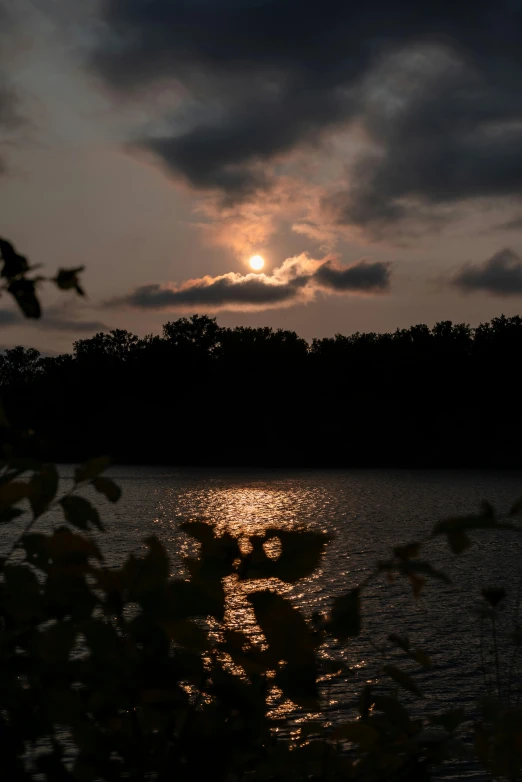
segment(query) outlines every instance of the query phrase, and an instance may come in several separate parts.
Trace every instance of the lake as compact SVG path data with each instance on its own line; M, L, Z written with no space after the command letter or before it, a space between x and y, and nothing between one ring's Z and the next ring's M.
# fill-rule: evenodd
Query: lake
M97 501L108 530L101 542L110 564L120 564L129 549L140 550L142 539L151 534L159 536L173 555L173 574L179 571L175 553L189 551L191 544L176 527L181 520L206 518L234 534L249 535L273 526L288 528L304 526L329 532L335 537L327 550L320 573L291 587L279 586L309 613L328 608L331 597L359 584L379 559L386 559L394 546L427 536L434 522L445 516L475 512L484 498L493 504L499 513L506 514L513 501L522 495L522 472L364 470L336 471L257 471L118 467L108 473L122 486L123 498L117 505ZM517 593L521 571L521 536L510 532L501 534L482 531L474 534L474 546L458 558L451 554L445 540L437 539L427 545L423 556L452 579L451 586L430 579L418 600L413 599L410 584L382 579L368 586L363 599L364 636L326 651L350 664L355 675L326 689L328 700L328 718L335 721L354 700L365 681L380 681L379 661L371 644L383 644L390 632L408 636L413 645L429 653L434 666L414 675L427 699L418 702L418 709L426 714L462 705L470 710L482 686L480 624L478 612L481 586L505 586L508 594L499 631L503 648L513 626ZM229 621L250 633L257 630L243 595L231 590ZM491 643L482 644L489 670ZM49 523L61 521L60 514L54 511ZM64 476L71 475L71 468L63 468ZM1 541L4 545L7 532L3 529Z

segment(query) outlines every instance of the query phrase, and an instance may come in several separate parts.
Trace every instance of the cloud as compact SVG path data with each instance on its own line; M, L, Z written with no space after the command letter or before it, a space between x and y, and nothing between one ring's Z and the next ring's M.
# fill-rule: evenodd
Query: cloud
M38 323L39 328L46 330L67 332L84 333L90 333L103 331L108 332L111 328L99 320L76 320L72 318L64 317L57 315L52 315L46 316L44 312L43 318Z
M109 327L101 321L95 320L82 320L68 314L66 310L62 307L49 307L44 310L42 318L36 321L30 321L24 318L18 311L4 308L0 309L0 326L28 326L42 330L64 332L85 333L91 333L101 331L110 331Z
M522 260L520 256L510 249L503 249L481 264L466 264L450 279L451 284L466 293L479 292L485 292L492 295L504 297L522 295Z
M232 274L219 277L193 280L178 289L166 288L156 285L141 286L126 298L126 302L134 307L158 309L201 306L211 309L220 308L240 309L248 307L265 309L275 304L280 305L295 299L297 292L295 286L267 283L264 279Z
M348 267L341 266L332 260L321 261L313 260L304 254L287 260L269 275L252 273L244 275L232 272L216 277L207 276L197 279L190 280L180 285L163 286L156 284L141 286L122 298L110 301L107 305L126 306L142 309L192 309L202 306L207 311L229 310L244 311L256 311L289 306L311 302L318 293L371 294L387 292L390 284L390 265L382 262L369 263L363 260Z
M326 197L322 203L326 213L339 224L364 226L375 233L384 233L388 226L414 219L422 222L452 219L462 213L457 208L474 199L516 198L520 196L522 181L522 116L518 104L520 57L513 57L511 73L507 60L493 51L489 57L473 56L472 66L451 50L445 51L423 46L391 56L367 83L363 122L374 149L358 157L350 172L351 184Z
M522 217L518 217L510 220L496 225L495 228L496 230L517 231L522 229Z
M139 145L155 154L172 173L183 176L197 189L222 191L230 201L247 198L271 185L275 176L263 164L291 150L304 139L314 143L325 126L346 116L346 96L334 57L326 67L323 77L313 76L325 59L327 42L340 34L314 14L305 29L301 22L307 17L296 2L237 3L232 0L206 4L183 0L174 4L160 0L152 7L144 0L129 3L116 0L105 5L106 33L93 57L93 64L113 88L124 93L166 82L174 82L188 99L176 115L163 121L166 130L139 139Z
M330 260L320 265L314 275L314 281L320 286L328 290L339 292L378 292L386 290L389 286L389 264L380 262L370 263L364 261L347 268L342 268L334 265Z
M6 172L6 164L2 152L2 148L4 145L4 137L18 124L19 120L16 108L17 103L15 93L2 76L1 67L0 68L0 175Z
M457 206L478 198L520 198L522 179L522 117L520 93L522 70L522 9L514 0L476 0L471 24L467 5L435 0L420 4L407 0L390 10L389 0L374 0L357 6L332 0L304 5L298 0L266 0L259 2L184 0L108 0L103 7L103 30L92 58L92 66L117 93L136 96L166 84L178 96L179 108L168 116L157 116L157 124L135 142L159 160L172 175L183 178L201 192L220 192L226 204L253 199L273 188L293 152L306 149L313 155L325 152L333 133L345 137L356 125L367 149L347 152L345 180L323 198L322 222L339 226L356 225L376 234L407 220L448 219L458 214Z
M5 140L9 133L18 128L22 121L18 111L18 96L13 86L9 80L6 67L8 58L6 55L6 49L3 44L8 38L12 29L13 21L8 11L7 6L2 4L0 0L0 175L6 171L6 164L2 155L2 150Z
M263 251L270 236L282 228L286 228L295 221L302 219L304 213L316 214L319 202L316 186L302 182L296 177L281 173L270 191L257 194L255 200L225 204L219 195L209 194L200 198L195 211L200 220L191 224L202 232L205 243L222 246L233 251L236 257L243 260L249 256ZM316 249L324 255L331 252L336 243L337 236L325 230L317 230L312 236L312 229L301 230L301 226L298 222L291 226L296 233L306 233L320 246Z
M23 320L16 311L5 309L0 309L0 326L8 326L19 323Z
M16 117L15 104L16 102L13 90L3 81L1 73L0 74L0 126L9 127L14 122Z

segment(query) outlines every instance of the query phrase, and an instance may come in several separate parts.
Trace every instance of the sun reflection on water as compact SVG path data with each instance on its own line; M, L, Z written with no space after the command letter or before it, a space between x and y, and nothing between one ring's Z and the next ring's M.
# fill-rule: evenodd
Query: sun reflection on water
M241 487L208 489L204 504L198 490L198 515L179 515L177 521L211 521L218 536L228 533L238 539L241 552L244 556L252 552L251 536L262 535L269 529L294 530L303 527L302 522L295 517L295 501L291 492L263 488ZM320 571L299 582L299 593L292 585L273 578L241 580L234 573L223 580L226 599L224 624L227 628L244 633L249 642L261 649L267 648L266 640L257 624L253 608L247 597L248 593L266 589L288 595L309 613L317 609L318 593L309 587L320 578ZM275 720L296 711L296 706L274 685L268 694L269 718ZM183 557L197 555L198 544L184 534L177 542L178 553ZM282 548L280 539L274 537L263 544L267 556L275 561L280 556ZM245 671L226 654L220 654L220 660L225 669L240 676L246 676ZM218 622L212 622L210 631L217 636L219 629ZM187 492L184 499L189 507L193 504L190 497L191 492ZM309 714L306 719L315 719L317 715Z
M292 529L299 525L316 530L327 529L335 538L328 547L321 575L299 582L295 589L274 581L270 587L284 592L309 616L314 610L327 610L333 598L365 579L372 564L388 557L393 546L424 537L437 519L475 510L477 501L486 496L505 508L519 492L520 475L488 476L482 473L447 474L400 471L267 471L118 467L110 476L124 488L121 502L103 508L107 533L101 542L108 565L121 566L131 549L142 555L146 547L143 541L148 535L157 535L168 549L172 561L171 576L179 577L184 571L178 555L194 554L197 548L178 529L179 522L204 516L218 524L218 530L242 533L244 539L272 527ZM518 548L501 555L495 546L478 546L468 554L470 569L457 570L459 588L455 590L433 584L424 599L413 602L408 584L374 582L369 585L363 604L363 635L354 642L329 646L325 652L343 660L352 672L339 684L321 670L321 687L331 687L331 696L342 704L330 708L327 719L338 719L343 704L353 706L362 687L379 679L371 638L383 643L382 629L412 636L438 662L440 710L454 708L455 683L462 689L463 705L473 709L473 694L482 679L476 668L473 647L478 643L473 599L486 578L498 570L506 578L517 575L519 563ZM229 597L228 621L236 627L262 641L249 607L243 599L245 589L258 586L239 587L233 580L227 586ZM64 522L60 507L39 520L39 531L48 532ZM441 570L451 569L450 553L441 547L436 552ZM428 713L434 701L427 701L419 706ZM458 626L449 623L449 617L460 615ZM63 481L72 481L72 472ZM96 504L95 490L90 499Z
M331 515L331 499L325 489L316 485L305 492L301 486L297 492L294 480L271 482L255 482L249 485L228 485L209 479L204 484L185 487L184 492L162 489L154 516L160 520L162 538L170 541L169 547L173 557L197 557L199 545L178 529L181 522L205 521L214 525L216 535L229 534L238 539L241 554L246 557L252 550L251 536L263 536L269 528L287 531L305 528L324 532L324 514ZM325 610L331 594L328 576L319 568L311 577L301 579L297 584L290 584L274 578L240 580L234 573L223 580L226 599L224 622L226 629L243 633L250 644L259 649L265 649L267 645L261 629L257 624L253 608L247 597L250 592L269 589L289 598L309 617L315 612ZM335 656L343 661L345 674L331 659L331 648L318 650L320 665L319 687L330 718L341 709L346 698L346 685L354 688L353 675L349 672L355 662L361 665L358 650L335 649ZM307 726L322 716L304 712L284 696L275 683L268 695L269 715L276 729L278 719L292 715L292 722L303 721ZM277 559L281 553L281 540L275 537L262 544L268 558ZM220 655L220 662L226 670L239 676L246 676L245 671L227 655ZM216 620L208 623L211 633L217 641L222 630ZM340 564L347 565L344 552ZM184 575L181 567L176 575ZM336 563L337 574L342 572Z

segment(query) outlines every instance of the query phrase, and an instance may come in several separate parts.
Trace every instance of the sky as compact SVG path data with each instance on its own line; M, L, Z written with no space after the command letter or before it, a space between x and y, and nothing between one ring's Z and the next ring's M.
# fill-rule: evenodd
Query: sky
M0 0L0 233L51 276L58 267L84 266L85 301L43 286L44 317L40 323L24 323L5 294L0 301L0 348L21 344L52 353L70 350L73 342L105 329L126 328L140 335L159 333L164 322L196 313L216 316L220 325L268 325L295 330L307 339L357 331L385 331L447 319L476 325L500 314L519 314L522 302L522 0L403 0L369 0L360 6L339 0L159 0ZM266 259L263 272L253 273L247 262L256 253Z

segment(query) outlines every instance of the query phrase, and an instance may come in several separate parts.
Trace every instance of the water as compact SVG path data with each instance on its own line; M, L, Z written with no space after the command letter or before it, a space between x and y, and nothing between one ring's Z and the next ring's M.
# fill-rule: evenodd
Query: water
M204 518L217 522L218 528L244 537L274 526L290 529L301 526L327 531L334 536L318 574L293 586L271 585L287 593L307 614L327 609L332 597L362 582L377 560L389 558L392 547L425 537L436 521L445 516L477 511L480 501L486 498L503 515L522 493L522 473L376 470L356 471L267 471L183 470L147 467L113 468L109 474L122 486L123 499L116 505L98 501L107 530L101 541L109 563L120 564L130 550L140 551L143 539L152 533L159 536L173 556L172 574L180 571L175 554L189 551L190 543L176 527L181 520ZM414 675L426 698L415 705L420 713L431 713L462 706L472 711L477 696L482 694L480 623L477 613L482 585L504 586L508 593L500 629L502 648L513 623L519 576L522 539L517 533L474 533L474 547L456 559L441 538L428 543L422 556L453 579L451 586L430 579L418 600L413 599L409 583L380 579L367 588L363 598L364 635L343 645L332 646L325 652L348 663L356 675L331 686L328 693L328 719L340 719L366 681L380 681L380 659L370 644L382 645L391 631L409 637L412 645L428 652L434 666ZM236 590L230 594L229 621L247 632L256 632L254 619L244 595ZM58 510L41 527L62 521ZM1 549L14 532L3 530L0 539ZM484 643L488 666L491 643ZM399 656L398 665L408 668ZM64 467L63 476L72 474Z

